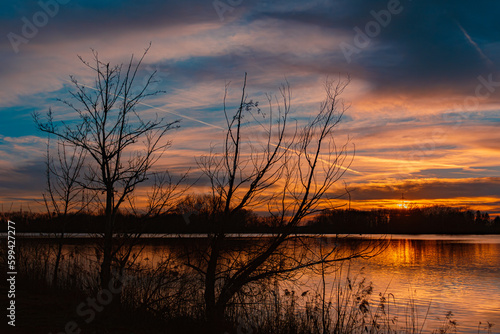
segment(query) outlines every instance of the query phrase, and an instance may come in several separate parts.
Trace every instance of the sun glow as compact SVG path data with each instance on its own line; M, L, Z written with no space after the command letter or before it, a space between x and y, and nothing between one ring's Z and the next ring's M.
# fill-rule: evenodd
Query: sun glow
M408 203L406 201L397 205L399 207L397 208L404 209L408 209L409 207Z

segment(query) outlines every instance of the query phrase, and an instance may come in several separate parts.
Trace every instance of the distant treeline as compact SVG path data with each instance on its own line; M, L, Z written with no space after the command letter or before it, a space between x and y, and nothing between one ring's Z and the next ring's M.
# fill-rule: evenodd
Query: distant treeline
M2 220L13 220L16 224L16 232L23 233L86 233L104 233L106 218L104 214L83 213L75 214L69 214L65 216L50 215L46 213L33 213L25 211L0 213ZM117 213L114 229L116 233L205 233L211 231L211 225L205 214L174 212L153 217L148 217L125 213ZM233 221L227 225L226 233L232 233L255 231L262 231L265 219L260 218L252 212L245 210L241 210L240 214L236 215ZM6 232L6 224L2 224L0 232Z
M438 206L431 207L404 209L383 209L367 211L351 210L329 210L316 217L308 226L310 232L321 231L325 233L358 234L356 233L420 234L500 234L500 216L493 219L486 213L466 209Z
M367 211L339 209L325 211L311 219L304 225L295 228L294 233L343 234L500 234L500 217L490 218L488 213L466 209L440 206L405 209L380 209ZM10 219L16 222L16 232L66 233L104 233L105 219L104 215L84 213L62 217L52 217L47 214L31 213L24 211L13 212L0 214L4 220ZM116 232L145 233L206 233L211 231L210 219L202 213L173 212L169 214L153 217L143 217L130 214L118 214L116 221ZM271 233L279 232L280 227L275 225L271 218L261 217L248 210L242 210L225 228L225 233ZM6 224L2 224L2 232L6 231Z

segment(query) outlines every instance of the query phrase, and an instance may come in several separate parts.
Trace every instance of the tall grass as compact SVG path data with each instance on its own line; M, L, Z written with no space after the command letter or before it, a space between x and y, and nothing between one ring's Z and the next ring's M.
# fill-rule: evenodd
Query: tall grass
M272 333L281 334L298 333L329 333L342 334L346 333L395 334L414 334L427 333L425 327L430 305L424 314L420 314L411 296L402 311L394 295L383 292L375 295L372 284L359 275L352 275L348 270L345 274L340 270L330 284L318 284L315 290L309 290L299 293L293 290L277 288L268 295L268 300L260 303L257 309L251 304L238 304L238 311L233 311L232 323L237 323L240 330L234 333L240 333L243 326L243 333ZM452 314L448 314L447 321L439 328L432 333L454 333L456 323L451 319ZM324 290L329 286L326 294Z

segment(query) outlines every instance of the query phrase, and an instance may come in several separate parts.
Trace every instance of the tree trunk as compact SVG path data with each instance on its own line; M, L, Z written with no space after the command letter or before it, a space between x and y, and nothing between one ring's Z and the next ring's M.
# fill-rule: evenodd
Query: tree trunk
M106 289L108 287L111 279L111 266L112 238L107 231L104 237L104 241L103 260L101 264L100 280L102 289Z
M101 264L100 281L102 289L107 289L111 281L111 268L112 260L113 240L114 220L115 216L113 212L113 190L108 190L106 198L106 223L104 236L103 259Z
M63 243L65 235L66 225L68 219L67 214L67 206L64 213L64 218L62 230L58 241L58 246L54 268L52 284L54 287L57 286L58 282L58 277L60 262L61 262L62 252Z
M207 310L207 314L208 330L207 332L212 333L224 333L228 326L225 321L225 306L221 306L216 303L214 306Z
M62 253L62 249L64 234L64 232L62 232L60 238L59 238L57 254L56 255L56 259L54 267L53 277L52 284L54 287L57 286L58 280L58 274L61 257Z
M204 294L205 302L205 312L208 324L210 329L215 332L218 329L222 328L224 321L224 308L216 304L216 279L217 265L220 253L219 249L220 245L219 235L215 235L212 243L212 247L205 280L205 290Z
M212 311L215 307L216 298L215 293L215 278L217 263L218 251L216 248L216 242L214 242L209 262L205 279L205 289L204 296L206 309L207 317L211 309Z

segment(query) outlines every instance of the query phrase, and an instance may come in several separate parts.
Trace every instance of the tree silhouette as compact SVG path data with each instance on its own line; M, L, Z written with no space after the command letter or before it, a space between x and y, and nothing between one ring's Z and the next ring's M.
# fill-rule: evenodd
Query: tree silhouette
M64 141L56 140L56 159L51 154L50 137L47 141L46 168L46 189L42 196L49 217L62 221L61 228L56 235L58 240L52 279L52 283L55 287L58 282L58 278L59 268L62 256L63 241L65 237L67 223L70 219L70 215L75 215L80 213L87 208L92 199L85 195L84 189L77 183L84 164L85 156L84 151L79 147L74 147L68 148Z
M133 193L137 185L147 180L152 167L171 143L164 138L167 131L175 127L177 122L167 122L157 116L149 121L142 117L137 109L142 100L159 93L159 91L149 91L148 87L153 83L156 72L151 73L147 80L141 84L136 84L139 69L149 49L149 46L135 64L133 55L126 66L120 65L113 66L100 60L98 53L93 50L93 59L92 64L79 57L83 64L95 74L95 82L91 87L80 83L75 78L71 77L73 88L71 101L59 100L78 114L78 122L56 122L50 109L45 119L35 112L34 119L39 129L60 139L65 145L80 149L86 154L88 162L83 175L78 182L84 188L98 194L99 204L104 210L106 218L104 237L103 258L101 265L100 280L102 286L106 287L111 279L111 268L113 257L117 252L113 244L113 236L116 216L120 207L129 195Z
M246 73L241 98L235 113L231 115L227 112L226 102L228 87L224 99L224 112L227 128L222 148L219 153L212 149L209 155L201 157L197 162L210 181L211 186L209 223L208 246L197 256L188 257L188 265L201 275L204 285L204 293L206 316L212 327L220 327L224 321L225 311L229 302L249 284L274 278L285 279L302 269L352 258L368 256L376 249L370 246L348 254L339 255L334 248L325 253L316 254L305 247L296 247L301 238L293 234L296 227L307 217L322 210L320 203L329 198L328 193L334 183L338 181L348 169L351 162L348 152L348 142L338 147L334 139L334 131L348 107L340 97L349 83L349 78L325 82L326 97L318 111L307 124L300 126L291 120L291 89L287 82L280 87L280 98L268 96L269 111L264 115L257 102L248 99L246 92ZM227 232L240 211L262 205L266 207L278 232L268 238L262 238L261 244L236 251L227 250ZM263 134L261 143L255 143L256 129L260 129Z

